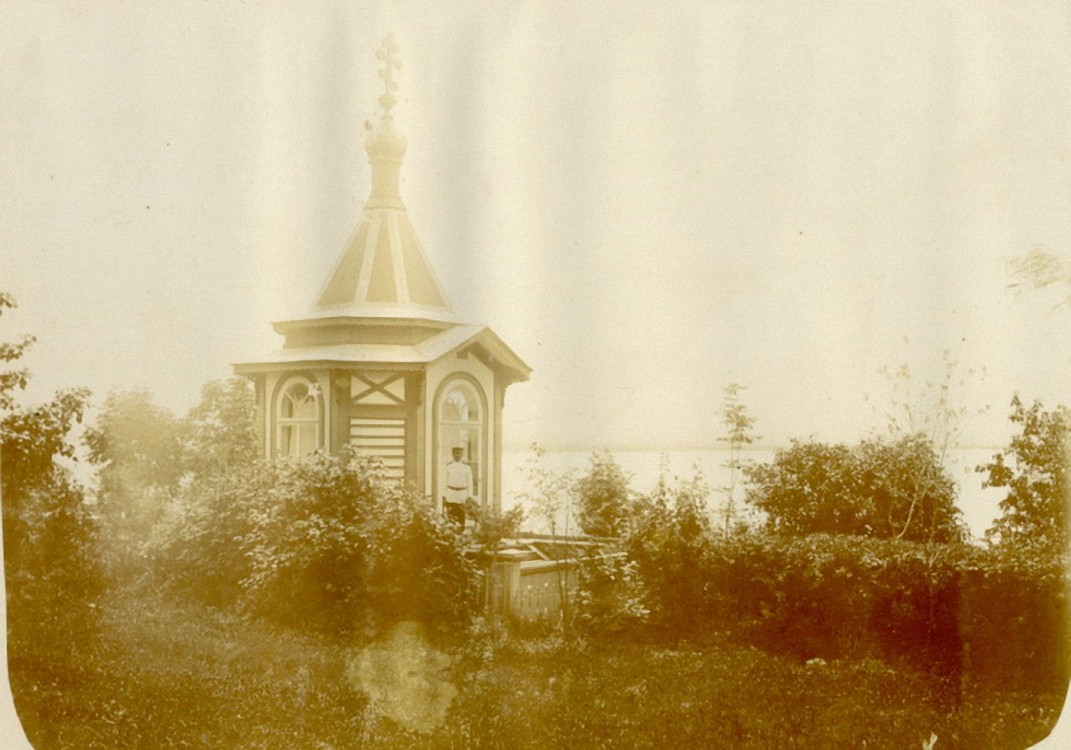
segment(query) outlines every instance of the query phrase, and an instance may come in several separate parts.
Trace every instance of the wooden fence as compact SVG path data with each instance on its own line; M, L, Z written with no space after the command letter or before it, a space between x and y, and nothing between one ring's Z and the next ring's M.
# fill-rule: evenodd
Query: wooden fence
M570 601L577 587L580 567L606 555L602 550L606 541L586 538L557 539L533 538L512 541L492 554L486 593L487 606L494 612L525 622L554 621L563 615L563 602Z

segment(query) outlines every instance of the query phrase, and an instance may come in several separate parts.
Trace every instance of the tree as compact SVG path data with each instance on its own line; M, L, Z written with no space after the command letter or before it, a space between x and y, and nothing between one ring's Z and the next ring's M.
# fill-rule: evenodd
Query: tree
M1027 409L1017 395L1012 398L1010 420L1019 427L1019 433L1013 437L1009 446L995 455L989 463L978 466L976 470L987 475L983 487L1005 487L1009 491L1000 504L1002 515L987 532L987 537L1005 544L1036 540L1057 545L1058 550L1067 547L1067 504L1071 499L1067 465L1069 458L1069 436L1071 432L1071 411L1062 405L1047 411L1038 400Z
M960 512L956 506L956 486L944 465L944 448L938 449L928 436L917 434L904 436L894 440L871 439L861 442L857 449L857 469L860 473L865 496L869 499L868 509L874 518L869 524L872 536L934 543L962 541L966 532Z
M163 509L185 473L185 424L170 411L157 405L148 390L110 392L101 408L95 424L87 429L85 437L91 461L98 465L98 497L107 558L113 572L140 570L144 553L144 545L163 513Z
M185 432L183 422L167 409L156 404L151 393L143 389L128 391L114 391L107 396L95 424L86 431L86 438L91 460L100 465L101 492L127 496L153 486L173 487L177 484L185 469L183 460Z
M577 500L577 520L582 533L602 537L620 537L625 531L631 514L632 496L629 487L629 477L608 450L601 453L591 453L589 471L575 482L574 489Z
M57 656L68 657L77 639L92 632L96 627L95 599L103 587L96 556L97 525L82 488L69 467L76 459L76 447L69 435L82 418L87 407L88 391L79 388L60 392L49 401L32 408L17 405L16 393L27 385L29 374L24 368L0 373L0 494L3 512L3 537L9 612L9 653L14 662L25 660L57 664ZM0 344L0 360L16 362L34 341L29 335L16 344ZM0 293L0 313L16 306L11 296ZM25 677L19 669L13 669L13 682Z
M66 449L48 455L55 434L68 432L85 408L83 392L70 392L36 409L17 412L0 422L0 438L3 442L3 529L11 653L48 652L95 630L95 602L104 585L97 564L97 523L86 501L84 490L67 467L54 462ZM53 465L45 464L46 453Z
M890 403L883 415L885 419L884 433L890 441L905 441L916 440L926 444L940 466L947 466L950 453L959 444L968 416L985 414L990 408L988 404L976 410L955 403L954 392L965 384L968 378L985 373L985 368L962 370L951 349L941 351L940 376L917 382L907 364L902 364L895 370L888 367L879 368L879 372L887 377L892 389ZM944 492L947 478L943 472L926 471L911 478L911 484L908 520L914 521L920 503L930 496L939 495ZM907 534L910 523L905 522L904 530L896 536L901 539ZM903 337L903 344L910 344L908 337Z
M724 534L730 535L735 508L735 497L739 472L745 467L740 455L744 447L753 443L758 437L751 432L756 420L747 412L745 405L740 400L740 392L746 387L739 384L733 383L723 387L723 404L720 414L722 423L726 429L725 434L718 440L728 446L730 457L724 465L730 472L729 484L722 490L726 496L726 502L724 510Z
M963 371L958 361L954 359L952 350L944 349L941 356L941 374L939 378L929 379L921 383L917 382L908 364L902 364L894 370L886 365L877 371L887 378L891 387L890 402L883 415L885 434L895 439L919 435L924 437L933 447L942 464L951 450L957 446L971 410L964 406L956 406L952 395L956 389L963 386L969 378L985 373L985 367L979 372L972 368ZM975 412L980 415L989 409L986 405ZM904 336L903 343L908 346L910 340Z
M777 451L772 461L766 464L756 464L747 468L746 475L750 484L746 497L749 504L766 514L768 529L776 533L799 535L821 532L828 533L861 533L864 529L855 473L853 450L846 445L794 440L790 448Z
M751 484L746 501L767 515L767 527L775 533L797 536L817 533L850 534L915 541L948 542L962 538L963 529L955 503L955 486L928 439L918 434L893 440L873 438L853 446L795 441L790 448L778 451L771 463L748 467L745 471Z
M28 383L29 373L25 367L0 371L0 412L5 412L13 408L15 403L14 395L25 388ZM13 362L20 359L36 340L32 335L24 335L19 342L0 342L0 362ZM0 291L0 316L4 309L11 309L17 306L13 297L6 293Z
M87 430L86 440L90 450L90 459L99 465L99 496L112 564L139 569L145 552L144 546L165 519L181 485L204 481L236 471L252 463L258 454L254 418L255 402L250 383L241 377L207 382L202 388L200 401L183 419L155 403L153 396L146 390L116 391L108 395L94 426Z
M185 422L185 469L196 476L202 477L232 471L236 467L248 464L257 458L258 446L254 420L255 410L255 397L252 385L246 378L232 377L226 379L210 381L202 387L200 402L188 412Z

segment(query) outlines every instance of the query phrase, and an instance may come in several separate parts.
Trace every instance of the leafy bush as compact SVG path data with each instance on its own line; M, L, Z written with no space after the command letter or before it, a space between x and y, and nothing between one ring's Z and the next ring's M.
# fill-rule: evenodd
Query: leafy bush
M440 635L462 630L473 609L476 580L473 565L466 559L460 538L424 499L383 481L381 465L361 455L316 456L297 464L254 464L229 476L190 483L174 500L172 519L158 540L154 556L158 570L176 586L218 604L238 604L285 626L343 637L367 637L404 619L423 622Z
M232 472L184 484L162 504L163 511L145 543L145 550L152 575L171 589L209 604L221 607L238 607L244 591L242 584L252 572L252 561L248 555L245 540L252 528L254 517L268 501L278 477L278 468L268 464L252 463L236 467Z
M97 564L95 520L86 504L82 488L64 471L57 470L47 482L16 489L15 482L8 482L11 462L4 460L3 533L8 616L9 656L14 660L22 657L49 662L56 666L78 649L78 641L95 635L98 614L97 601L105 581Z
M1018 544L1033 539L1046 539L1058 552L1067 548L1068 535L1068 503L1071 498L1068 464L1071 459L1071 411L1063 406L1047 411L1036 401L1027 409L1016 395L1012 400L1011 421L1020 427L1020 433L1013 437L1008 448L995 455L989 463L977 467L977 471L987 473L983 487L1008 487L1008 495L1001 502L1002 516L986 534L1006 544Z
M586 560L578 569L578 588L575 598L575 616L578 624L585 633L601 636L635 632L646 620L650 613L648 606L649 595L641 578L638 564L620 553L616 554L606 554Z
M626 530L628 521L631 515L633 499L629 486L629 477L609 451L591 454L589 471L577 480L574 489L577 499L577 521L583 533L600 537L618 537Z
M632 530L625 544L629 559L634 562L646 592L651 626L672 637L694 633L705 627L702 614L707 595L707 582L704 575L713 537L712 525L704 504L710 490L699 475L692 479L672 484L663 476L652 494L638 501Z
M800 443L759 475L768 482L762 489L784 507L771 526L792 531L781 535L754 532L728 536L715 531L704 506L708 490L700 477L687 482L661 480L652 495L636 500L621 547L624 554L582 567L576 619L588 635L623 634L671 642L681 638L704 639L728 632L735 640L798 659L875 658L939 674L955 692L962 681L1022 687L1035 683L1058 688L1069 677L1068 556L1054 551L1048 536L983 549L954 540L959 528L954 508L944 506L953 487L924 439L898 440L895 444L868 441L855 448ZM830 525L846 533L804 533L809 527ZM803 498L799 510L789 508L792 497Z
M1023 687L1037 683L1051 687L1066 684L1069 674L1068 635L1068 562L1028 547L983 549L967 545L925 544L844 535L791 537L750 534L731 537L708 535L683 545L671 517L663 522L669 533L660 539L645 537L642 545L629 547L647 593L651 624L660 636L701 638L726 631L739 641L799 659L877 658L950 677L954 689L961 679Z
M767 530L777 534L798 536L816 533L849 534L924 542L951 542L963 538L963 528L955 502L955 487L929 440L917 434L892 441L874 438L853 446L794 441L790 448L778 451L771 463L748 466L745 470L750 484L746 500L767 515Z
M778 539L758 535L736 540L719 540L712 555L712 614L716 619L732 623L738 635L768 650L802 659L882 658L948 673L958 668L961 648L958 639L954 568L948 564L945 547L862 539L845 535Z

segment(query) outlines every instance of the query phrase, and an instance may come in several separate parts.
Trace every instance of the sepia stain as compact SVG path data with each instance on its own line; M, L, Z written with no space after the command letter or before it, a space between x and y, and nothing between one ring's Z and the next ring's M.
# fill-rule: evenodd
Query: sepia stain
M403 622L395 626L387 640L368 645L351 658L347 670L347 675L353 685L367 695L376 710L409 731L427 733L443 725L457 691L446 675L451 659L430 645L425 636L423 626L414 622Z

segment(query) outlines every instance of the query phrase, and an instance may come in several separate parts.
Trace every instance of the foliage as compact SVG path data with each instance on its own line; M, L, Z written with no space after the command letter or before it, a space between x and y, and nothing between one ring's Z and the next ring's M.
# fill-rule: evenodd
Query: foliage
M196 477L216 476L249 464L258 457L258 444L255 426L255 394L251 382L243 377L231 377L207 382L202 388L200 402L189 411L185 420L185 470Z
M723 403L720 415L722 424L726 428L726 432L719 440L729 448L729 457L724 466L730 470L729 484L723 489L726 499L724 510L724 532L727 536L732 532L735 513L736 495L739 474L745 465L741 458L741 454L744 447L753 443L758 437L752 431L755 420L748 412L745 406L740 400L740 392L746 387L733 382L723 388Z
M650 614L648 607L650 595L644 584L638 563L634 560L629 560L624 553L610 553L591 558L579 567L579 577L577 591L575 616L578 624L586 634L603 637L634 632L644 624Z
M402 618L425 619L438 635L462 627L471 613L475 575L458 538L421 498L392 488L383 478L381 467L357 456L318 456L298 464L256 462L253 393L246 381L234 378L205 384L200 402L182 420L154 404L147 392L112 393L89 437L92 458L101 465L101 505L105 510L112 559L127 576L147 571L171 588L217 606L242 608L286 626L343 637L364 637Z
M517 535L524 517L524 511L522 507L516 506L504 512L500 512L490 505L486 506L474 503L469 511L475 519L475 528L473 532L473 541L484 550L491 550L496 549L500 541Z
M770 474L813 505L783 493L784 511L774 517L777 534L752 532L730 536L715 533L704 505L708 490L699 475L687 483L662 477L652 494L637 501L619 554L582 565L575 620L590 637L614 634L673 642L680 638L703 639L727 633L740 641L797 658L877 658L934 672L948 679L969 677L1021 686L1036 682L1057 686L1068 677L1067 560L1046 552L1043 541L985 550L962 543L957 537L950 483L923 437L891 443L872 439L854 448L810 443L792 447L801 453L779 467L783 474ZM941 487L947 515L932 523L933 504L919 490ZM914 521L927 533L911 534Z
M708 614L712 622L731 627L740 637L765 649L802 659L880 658L949 674L958 668L960 653L957 625L958 581L947 545L926 546L889 540L872 540L861 537L816 535L786 539L751 534L732 543L718 543L711 552L705 573L711 582Z
M168 410L157 405L147 390L125 392L115 391L107 396L93 425L88 428L85 435L90 460L98 466L98 500L106 565L112 575L137 573L141 568L144 555L144 545L164 511L167 497L177 488L184 472L183 462L184 424Z
M0 370L0 412L8 411L15 406L15 394L28 386L29 374L27 368L23 368ZM14 362L20 359L36 340L33 335L25 335L17 342L0 342L0 363ZM0 316L4 310L13 308L17 306L13 297L8 293L0 292Z
M250 531L254 515L270 496L279 469L270 465L250 464L236 467L229 473L206 477L183 485L164 501L161 514L142 548L152 576L172 590L214 606L237 607L242 599L242 582L252 573L252 564L242 540Z
M153 485L171 487L176 486L183 473L182 450L184 438L184 425L170 411L155 404L152 395L146 390L114 391L107 396L100 410L95 425L86 430L86 442L89 447L91 460L100 465L100 478L102 493L131 494Z
M207 483L208 492L230 473L243 473L256 457L256 436L254 426L254 398L250 384L240 377L207 382L202 389L200 402L182 419L155 403L151 394L143 390L113 392L107 397L93 426L85 433L91 460L98 465L100 507L107 545L107 558L113 573L137 574L147 553L145 544L161 532L160 525L176 512L195 512L176 508L174 499L181 485L184 493L192 483Z
M682 636L700 639L727 632L736 640L799 659L877 658L948 677L1019 686L1065 684L1068 677L1068 561L1041 555L1032 546L983 549L965 544L928 544L845 535L775 536L753 533L728 537L714 535L687 549L671 539L634 557L647 589L651 628L633 628L633 634L673 639Z
M1044 736L1059 714L1063 691L1011 691L998 686L969 685L952 705L945 700L941 679L869 659L805 663L720 639L676 648L616 641L590 644L553 637L492 644L479 632L454 653L453 667L444 668L434 654L405 648L417 668L380 676L388 681L419 677L427 670L450 681L457 691L441 726L428 735L413 731L356 689L349 678L355 650L149 593L114 598L107 606L107 646L97 646L77 683L33 687L21 677L14 688L24 726L37 747L147 747L340 748L453 750L508 747L523 750L552 747L599 748L917 748L934 733L937 747L982 750L1027 747Z
M82 489L68 468L53 461L57 453L46 455L55 432L78 416L68 408L82 408L79 396L63 394L55 401L27 412L17 412L0 422L0 439L3 443L3 537L9 620L10 656L37 654L50 660L53 648L62 651L73 647L72 639L91 636L96 620L95 602L104 584L97 562L97 525ZM39 465L47 459L52 465ZM78 404L61 403L78 400Z
M892 441L875 437L854 446L794 441L790 448L779 450L770 463L750 466L745 470L750 484L746 500L767 515L767 527L772 533L797 536L815 533L851 534L916 541L950 542L962 538L963 529L955 502L955 485L939 461L930 441L919 434Z
M57 672L66 664L75 639L91 635L96 625L95 601L103 585L96 561L97 525L82 488L69 468L76 459L76 447L69 437L86 411L88 392L81 388L59 392L49 401L32 408L17 406L16 393L26 385L25 370L15 378L0 379L0 494L3 500L3 543L9 614L9 654L16 669L29 663L50 663ZM0 345L0 358L12 362L24 352L31 337L17 345ZM8 295L0 294L0 311L15 304Z
M254 425L255 400L251 384L244 378L234 377L207 382L202 388L200 402L183 418L156 404L148 390L114 391L106 399L93 427L87 430L86 438L92 460L100 465L102 494L132 495L152 487L174 488L184 479L217 475L249 463L256 458L257 441Z
M977 471L987 474L983 487L1006 487L1009 493L1001 502L1002 515L987 533L988 538L1008 544L1019 544L1028 539L1046 540L1059 550L1066 549L1068 540L1068 504L1071 500L1071 483L1068 476L1068 464L1071 459L1071 412L1063 405L1048 411L1037 400L1027 409L1016 395L1011 402L1012 412L1009 419L1020 428L1008 447L995 455L989 463L978 466Z
M89 392L84 389L73 389L58 392L52 400L32 408L15 408L6 414L0 427L4 450L4 478L5 496L9 491L14 499L27 490L48 488L56 477L69 477L67 467L56 460L74 461L77 447L68 439L76 424L81 424L86 409Z
M557 473L542 465L546 451L534 442L531 446L531 453L523 468L525 483L531 490L521 494L520 498L531 510L532 515L543 522L548 532L553 536L568 535L574 508L574 500L575 480L572 472Z
M650 621L653 626L671 635L687 635L701 628L699 605L704 601L706 584L701 573L712 536L712 524L705 508L710 489L698 472L691 480L672 482L663 474L651 495L639 499L632 531L625 543L629 559L634 562L648 598L646 608L651 611Z
M958 444L968 417L986 412L988 405L974 412L965 406L956 406L953 394L956 389L964 386L968 379L985 372L985 367L980 371L970 368L964 372L950 349L944 349L940 362L941 376L918 383L907 364L902 364L894 370L886 366L879 368L879 373L887 377L891 387L890 402L883 414L885 434L894 440L921 435L931 444L939 460L943 463L951 450ZM908 337L903 338L904 345L910 344Z
M601 453L591 453L588 472L576 480L573 490L577 499L577 521L582 533L600 537L620 537L626 530L628 521L631 515L633 499L629 486L630 478L608 450Z
M475 578L472 564L465 558L462 540L422 498L384 482L381 466L365 456L318 454L306 461L292 464L257 463L216 478L191 483L179 492L172 517L153 545L154 558L173 586L217 604L236 604L282 625L341 638L365 638L404 619L425 622L437 636L460 632L473 610Z

